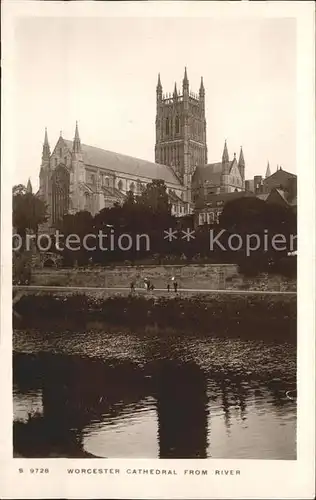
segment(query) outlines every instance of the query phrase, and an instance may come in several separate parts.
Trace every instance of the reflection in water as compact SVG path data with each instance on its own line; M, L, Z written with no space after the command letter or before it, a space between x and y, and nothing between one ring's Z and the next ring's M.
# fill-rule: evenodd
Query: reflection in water
M130 457L139 458L140 456L148 458L157 458L159 455L159 449L157 440L158 426L155 399L148 397L140 401L138 407L135 405L128 405L123 409L119 418L112 418L108 415L104 414L101 421L93 422L85 427L83 431L83 445L85 450L98 456L104 457L109 456L113 458L119 458ZM140 452L140 442L141 444L141 455Z
M245 376L237 370L222 373L195 360L185 358L178 343L176 356L159 358L151 342L150 349L152 354L146 363L138 363L125 359L114 359L104 356L100 359L79 355L45 352L34 354L14 353L14 450L16 456L37 457L59 456L66 457L208 458L248 458L295 459L295 402L288 399L285 394L289 387L289 380L283 381L279 378L268 380ZM197 348L192 342L192 351L197 352Z
M159 436L160 458L206 458L207 438L207 414L206 377L202 370L194 363L181 364L173 361L158 362L158 368L155 377L154 389L157 400L157 409L159 428Z
M31 389L25 393L21 392L14 392L13 411L15 419L20 421L27 422L30 418L32 414L43 415L42 393L42 389Z

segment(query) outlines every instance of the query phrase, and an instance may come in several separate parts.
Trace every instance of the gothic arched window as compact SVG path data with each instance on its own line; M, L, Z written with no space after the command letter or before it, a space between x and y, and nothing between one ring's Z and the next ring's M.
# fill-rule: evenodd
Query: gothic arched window
M179 133L180 131L180 125L179 118L177 115L176 118L175 125L176 129L176 133Z
M69 190L70 178L68 170L63 166L59 165L54 171L52 177L52 216L54 224L58 223L58 221L62 220L64 215L68 213L69 207Z
M118 183L118 189L121 190L123 189L123 183L121 179Z
M131 190L134 194L135 189L135 185L133 181L130 185L130 192Z
M166 135L169 135L169 119L167 116L166 121Z
M89 211L90 207L90 198L88 193L85 193L85 204L84 209L88 211Z

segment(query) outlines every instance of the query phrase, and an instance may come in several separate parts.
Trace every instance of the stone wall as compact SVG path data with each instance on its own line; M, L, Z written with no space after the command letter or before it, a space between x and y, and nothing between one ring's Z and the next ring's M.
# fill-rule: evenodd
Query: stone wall
M137 287L144 287L144 278L149 279L156 289L165 289L173 276L176 278L180 288L187 289L221 290L225 289L250 290L296 291L296 280L279 275L269 275L265 273L253 278L246 277L238 272L238 266L233 264L214 264L194 265L185 265L145 266L122 266L85 269L49 269L34 270L32 277L32 285L66 286L106 287L129 287L132 280Z

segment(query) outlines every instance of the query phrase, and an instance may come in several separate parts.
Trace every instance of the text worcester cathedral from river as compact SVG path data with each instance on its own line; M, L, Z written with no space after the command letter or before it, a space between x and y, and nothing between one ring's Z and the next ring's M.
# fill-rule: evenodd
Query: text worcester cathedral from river
M189 80L185 69L182 87L182 93L178 91L175 84L173 94L164 95L159 75L156 91L156 130L155 163L90 146L81 143L77 123L73 142L60 136L51 154L46 130L42 156L39 195L48 205L49 226L54 226L65 214L85 210L95 214L105 207L111 207L116 202L122 203L128 191L133 191L137 196L153 179L160 179L165 182L173 214L179 216L192 213L195 198L194 193L203 187L207 188L209 193L225 193L235 191L243 191L245 187L245 165L242 149L238 161L235 156L230 162L226 142L225 143L221 162L207 164L206 125L205 110L205 91L202 78L198 95L192 93L189 88Z

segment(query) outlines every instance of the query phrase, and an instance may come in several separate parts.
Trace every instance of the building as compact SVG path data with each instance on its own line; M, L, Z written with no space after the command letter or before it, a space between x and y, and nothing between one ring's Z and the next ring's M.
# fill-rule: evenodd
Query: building
M195 201L194 226L200 226L206 224L218 224L220 216L226 203L239 198L250 197L256 197L270 204L279 205L285 207L290 207L296 214L297 204L297 175L284 171L279 165L276 172L271 174L269 162L268 162L265 179L260 175L254 176L254 179L245 181L245 189L226 192L221 192L220 189L215 190L204 182L198 192ZM216 177L211 174L211 178L213 182ZM202 167L198 167L199 171L203 171ZM217 179L220 180L219 174ZM242 150L240 155L242 158Z
M189 90L189 82L186 69L184 75L182 86L182 93L177 91L177 87L175 83L173 94L163 95L160 74L158 77L158 82L156 91L157 99L156 130L155 162L170 166L175 172L177 176L185 187L186 191L186 201L191 202L191 189L192 177L198 165L203 165L207 163L206 129L205 106L205 91L202 77L198 96Z
M54 225L67 213L74 213L81 210L87 210L94 215L102 209L124 201L127 192L131 191L138 195L154 179L160 179L165 182L172 208L172 213L178 216L186 214L189 209L185 198L186 190L171 167L150 162L86 145L81 143L77 123L76 125L74 141L65 140L61 134L51 154L46 130L45 135L40 173L40 181L39 196L48 204L49 225Z
M173 94L164 94L159 74L156 90L156 130L155 163L102 149L81 143L77 123L73 141L63 138L61 134L51 154L47 131L45 130L40 176L39 196L47 203L49 216L48 225L53 227L66 214L86 210L94 214L106 207L111 207L115 203L122 203L129 190L139 196L148 183L155 179L163 180L166 185L173 215L180 216L191 214L198 199L208 194L227 193L245 190L245 163L242 149L237 163L236 155L230 161L226 141L221 162L207 164L206 124L205 111L205 91L202 77L198 95L190 90L186 67L180 92L175 84Z
M242 148L241 147L238 163L235 154L233 160L230 160L228 151L227 142L225 141L221 162L202 165L198 165L194 173L192 181L192 192L193 200L195 204L207 199L207 196L216 194L236 192L240 192L245 190L245 162Z
M195 211L194 218L194 227L200 226L206 224L219 224L219 219L222 212L226 204L227 203L236 199L240 199L246 197L256 197L255 193L244 191L235 192L214 194L209 194L201 206L197 206Z
M297 176L284 170L278 165L276 170L272 175L271 172L269 162L268 163L265 178L260 175L255 176L253 180L246 180L246 190L250 191L256 194L258 198L271 203L285 204L294 207L296 210L297 200Z

